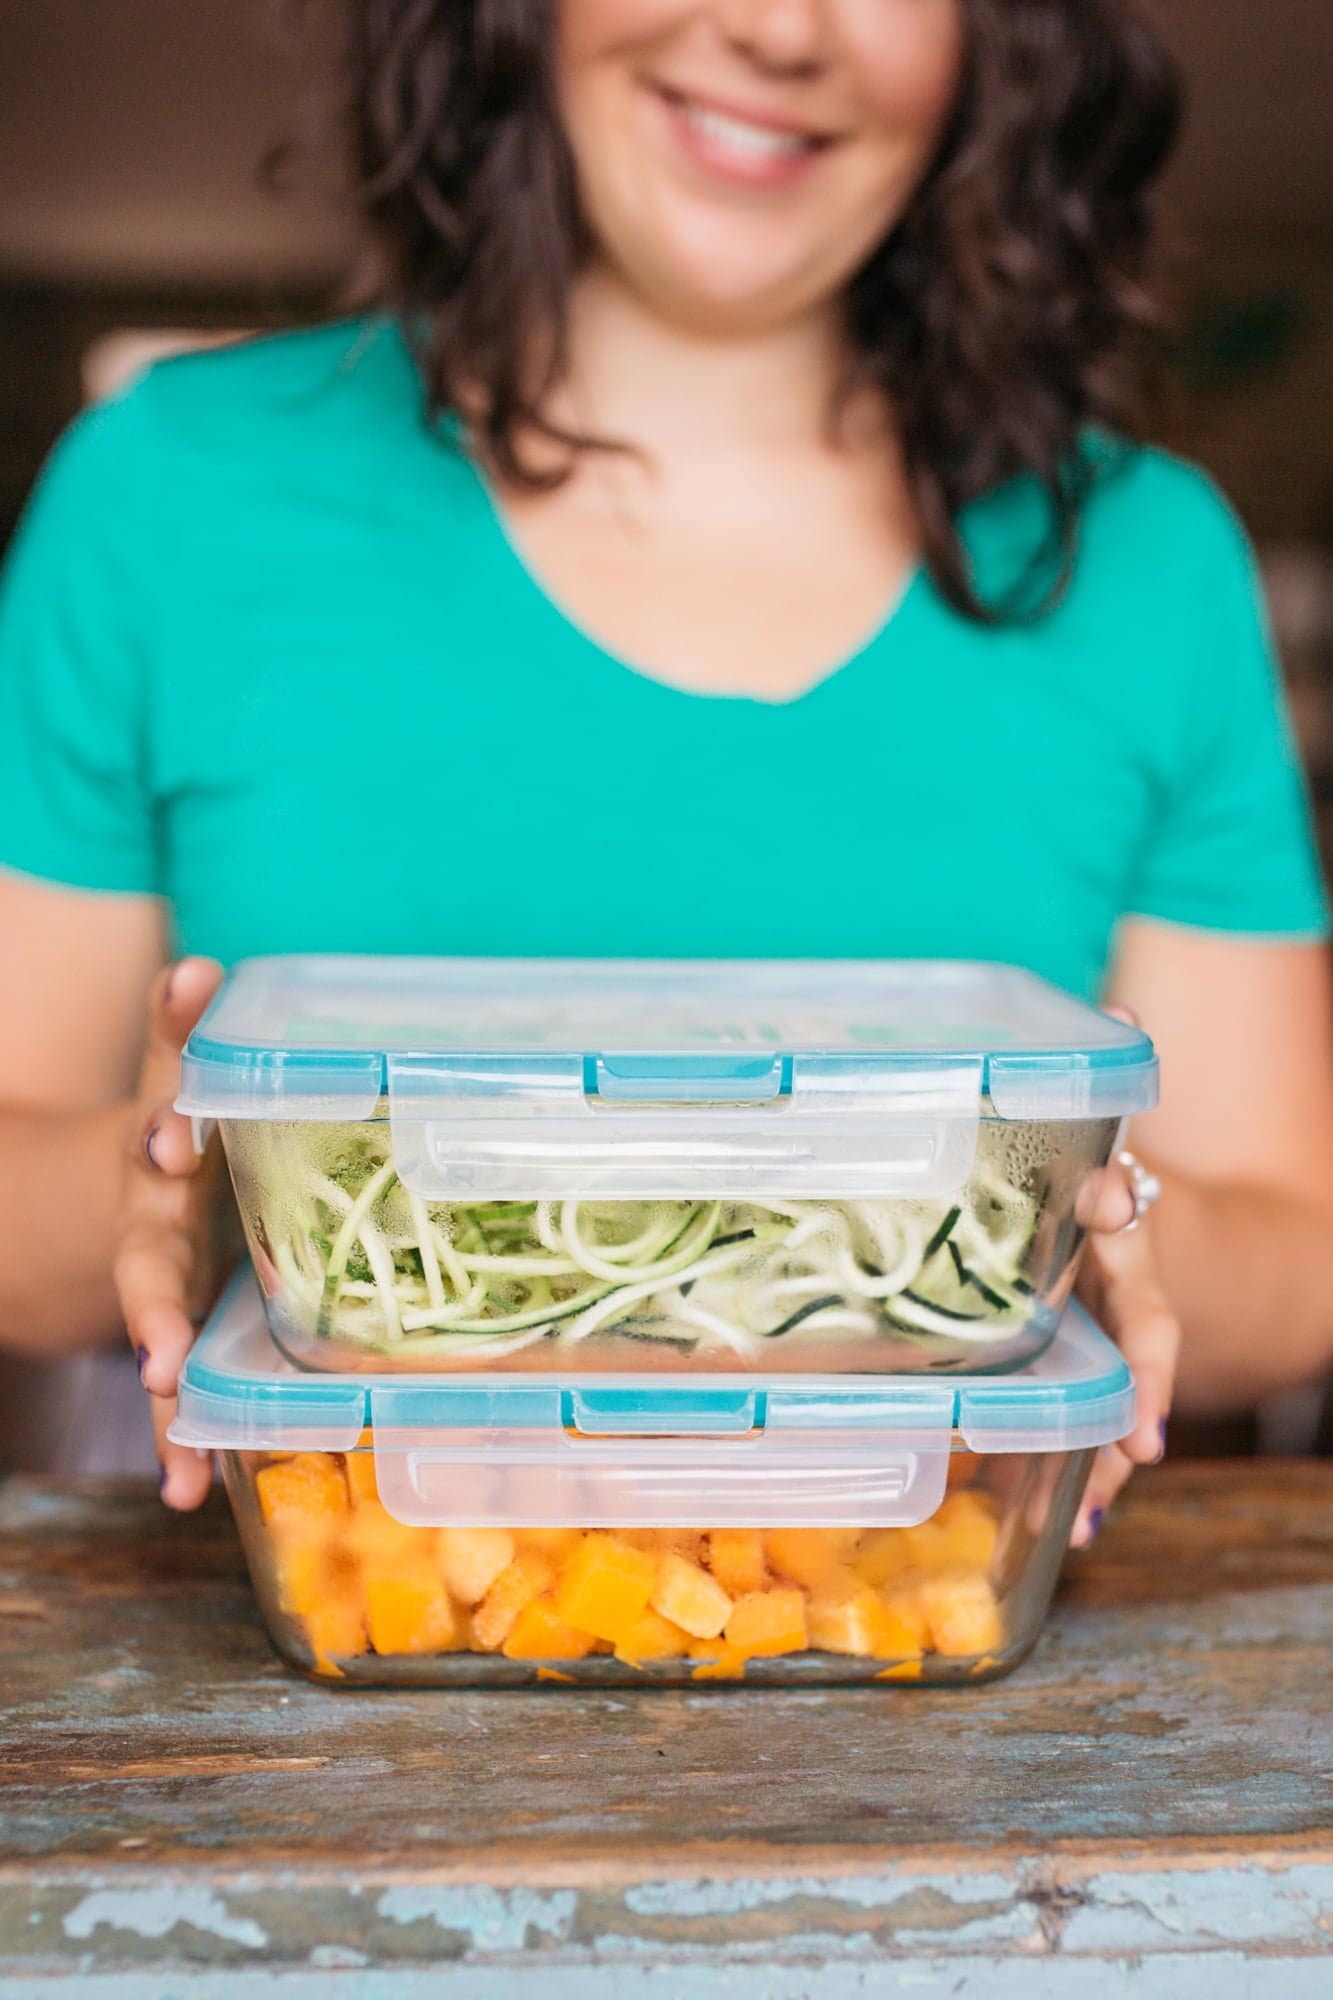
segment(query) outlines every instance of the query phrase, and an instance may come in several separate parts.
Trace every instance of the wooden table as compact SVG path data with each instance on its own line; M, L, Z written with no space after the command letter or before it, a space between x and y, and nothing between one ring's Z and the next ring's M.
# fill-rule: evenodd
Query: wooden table
M690 1995L802 2000L886 1993L995 2000L1151 1992L1182 2000L1326 2000L1333 1991L1333 1464L1267 1463L1165 1466L1141 1477L1093 1553L1076 1559L1041 1647L1011 1681L973 1690L339 1693L294 1680L276 1662L257 1623L226 1507L174 1519L139 1487L13 1481L0 1492L0 1996L40 2000L296 2000L342 1992L363 1999L679 2000Z

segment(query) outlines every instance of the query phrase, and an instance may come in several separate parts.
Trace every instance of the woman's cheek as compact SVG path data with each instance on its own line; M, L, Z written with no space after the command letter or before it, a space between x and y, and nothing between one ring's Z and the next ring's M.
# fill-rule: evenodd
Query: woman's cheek
M848 31L847 54L868 111L882 128L918 132L926 143L932 142L945 125L956 101L962 74L965 44L964 8L960 0L842 0L855 19Z
M557 30L562 63L568 65L615 55L632 55L659 42L697 8L694 0L557 0Z

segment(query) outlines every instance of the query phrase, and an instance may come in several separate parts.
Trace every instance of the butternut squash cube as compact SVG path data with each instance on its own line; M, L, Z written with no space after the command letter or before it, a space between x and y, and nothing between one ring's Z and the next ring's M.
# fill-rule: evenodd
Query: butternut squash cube
M767 1531L763 1540L770 1566L781 1575L813 1591L828 1587L842 1574L859 1538L856 1530L780 1528Z
M767 1565L761 1531L749 1528L714 1529L707 1534L707 1563L714 1577L733 1598L765 1587L768 1581Z
M453 1597L469 1607L480 1603L496 1579L515 1557L514 1536L508 1530L492 1528L446 1528L439 1531L440 1558L444 1576Z
M615 1656L626 1664L634 1666L657 1660L683 1657L689 1643L689 1636L680 1626L661 1616L653 1609L647 1608L621 1634L615 1649Z
M910 1568L910 1557L902 1539L902 1529L871 1529L864 1536L852 1562L853 1572L861 1581L877 1589Z
M339 1461L329 1453L304 1453L266 1466L256 1474L255 1487L263 1519L271 1529L302 1528L316 1522L329 1522L345 1516L348 1511L347 1491Z
M273 1565L281 1606L285 1610L301 1617L316 1609L329 1593L331 1570L327 1535L314 1537L275 1539L273 1545Z
M921 1651L917 1628L889 1609L880 1596L866 1585L841 1594L814 1598L808 1608L809 1640L812 1648L860 1657L891 1658L914 1656Z
M552 1563L540 1551L520 1547L511 1563L497 1576L472 1616L472 1631L477 1645L486 1650L498 1649L508 1635L519 1614L526 1606L550 1587L554 1574Z
M592 1641L588 1634L575 1630L561 1618L551 1597L541 1596L525 1606L515 1620L501 1648L506 1657L518 1660L576 1660L585 1656L592 1648Z
M350 1597L331 1596L304 1614L302 1621L317 1671L327 1674L339 1675L338 1660L355 1657L366 1651L367 1637L361 1605Z
M694 1562L675 1552L669 1552L661 1557L651 1601L654 1611L695 1638L714 1638L722 1631L732 1607L732 1599L717 1580Z
M952 1552L948 1535L938 1515L923 1523L899 1530L907 1565L913 1569L929 1573L953 1567L956 1560Z
M353 1509L347 1532L347 1545L359 1558L367 1579L418 1571L438 1577L438 1531L430 1528L413 1527L397 1521L377 1498L360 1498Z
M798 1589L775 1588L742 1596L733 1606L725 1627L726 1652L747 1657L776 1655L805 1649L808 1643L806 1598Z
M456 1636L454 1612L446 1589L440 1577L384 1576L366 1581L367 1620L371 1644L375 1652L383 1656L433 1653L451 1648Z
M895 1629L905 1632L910 1640L902 1649L909 1653L921 1653L930 1644L930 1624L922 1604L918 1579L907 1577L880 1593L886 1614L893 1622Z
M968 1571L952 1571L929 1577L920 1584L920 1603L929 1625L931 1645L936 1652L945 1657L965 1657L1003 1650L1003 1627L994 1593L986 1579Z
M555 1592L556 1607L560 1617L583 1632L615 1644L646 1608L656 1580L657 1564L652 1555L615 1536L598 1532L589 1534L564 1568Z
M374 1455L373 1450L359 1450L345 1454L344 1471L350 1500L353 1507L362 1501L378 1501L378 1494Z
M522 1528L514 1531L516 1544L520 1550L531 1549L544 1555L557 1563L567 1559L583 1538L583 1531L577 1528L556 1527L552 1528Z
M987 1496L972 1490L963 1490L947 1498L936 1517L955 1566L985 1572L990 1568L998 1536L998 1527L995 1508Z

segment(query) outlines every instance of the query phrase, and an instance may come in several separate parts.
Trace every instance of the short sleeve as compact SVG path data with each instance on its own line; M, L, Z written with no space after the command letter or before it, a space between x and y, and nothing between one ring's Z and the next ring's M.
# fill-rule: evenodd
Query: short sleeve
M1236 517L1206 482L1194 480L1195 516L1182 578L1190 595L1181 625L1188 634L1172 770L1164 774L1159 811L1143 854L1130 904L1132 912L1189 926L1257 936L1314 937L1326 935L1328 914L1304 777L1289 716L1253 553Z
M0 865L70 886L107 891L154 893L158 887L154 816L146 768L145 714L156 567L143 505L142 424L132 392L79 418L56 447L35 489L0 577Z

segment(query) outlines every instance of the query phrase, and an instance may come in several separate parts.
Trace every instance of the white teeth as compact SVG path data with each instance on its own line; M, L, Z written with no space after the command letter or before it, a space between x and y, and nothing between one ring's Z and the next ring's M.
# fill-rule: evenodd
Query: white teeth
M696 132L752 159L788 158L807 150L811 142L803 136L757 126L694 103L682 102L678 108Z

